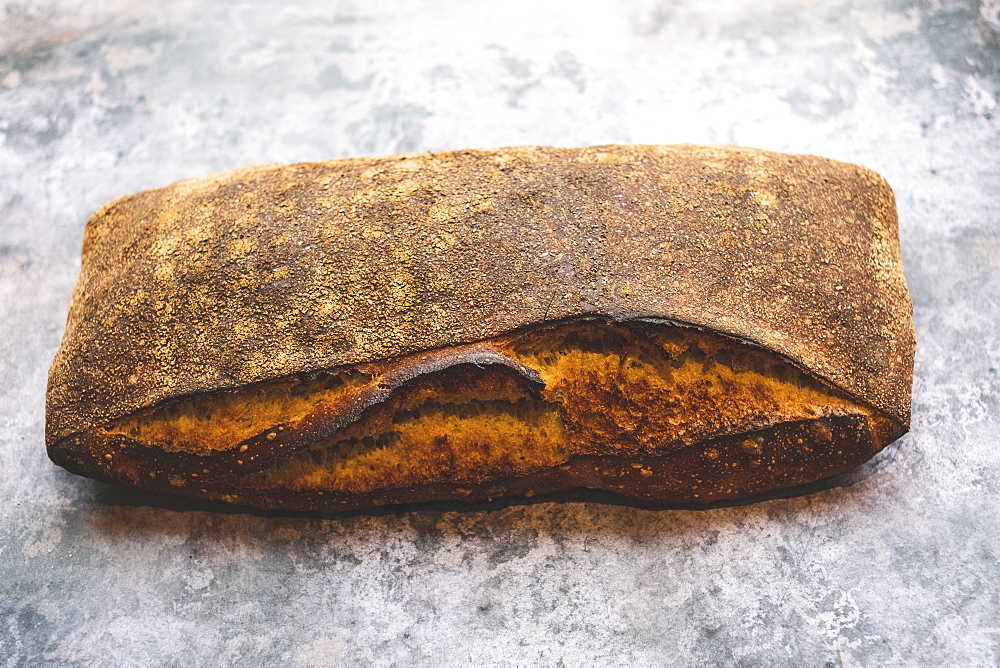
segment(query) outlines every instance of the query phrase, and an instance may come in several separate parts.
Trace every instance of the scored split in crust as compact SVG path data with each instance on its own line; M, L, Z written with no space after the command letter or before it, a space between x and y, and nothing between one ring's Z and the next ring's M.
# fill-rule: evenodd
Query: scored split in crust
M365 507L382 503L457 498L473 500L586 486L662 502L712 502L813 480L864 461L902 432L896 421L812 377L774 354L720 335L667 323L636 322L618 323L590 317L536 328L515 335L381 363L279 379L242 389L188 397L111 422L69 442L62 456L73 471L141 487L264 506L301 509Z

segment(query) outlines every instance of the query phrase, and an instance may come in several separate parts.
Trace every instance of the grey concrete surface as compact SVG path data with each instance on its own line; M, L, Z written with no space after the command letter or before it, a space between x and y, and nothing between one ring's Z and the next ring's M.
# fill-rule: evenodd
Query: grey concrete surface
M133 1L0 0L0 663L99 665L331 664L646 665L997 665L1000 661L1000 189L1000 4L995 0L717 0L331 2ZM43 445L45 373L60 339L79 260L82 229L90 212L120 194L237 166L409 151L527 144L576 145L624 143L728 143L856 161L884 174L897 192L905 261L919 337L912 432L864 468L797 496L704 511L641 508L583 495L467 509L446 506L327 518L249 513L124 490L68 474L47 461Z

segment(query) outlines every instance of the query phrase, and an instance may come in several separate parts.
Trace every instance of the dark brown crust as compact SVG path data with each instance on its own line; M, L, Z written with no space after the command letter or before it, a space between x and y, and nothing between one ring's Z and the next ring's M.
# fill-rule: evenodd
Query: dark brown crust
M889 420L872 423L864 416L856 415L780 424L760 431L714 439L660 457L575 456L564 464L527 475L474 484L437 483L381 490L367 494L281 488L258 489L237 487L232 479L218 477L182 487L172 483L166 474L152 477L130 472L160 466L163 453L154 448L125 449L139 466L135 468L103 460L103 452L122 453L112 440L96 448L92 435L85 447L66 443L66 451L57 455L64 466L72 472L110 482L122 483L157 492L186 495L264 508L307 510L342 511L396 504L443 500L483 501L508 496L525 496L580 488L601 489L638 499L664 503L702 504L739 498L809 482L842 472L862 463L904 432Z
M663 318L743 339L787 358L808 372L895 419L897 436L908 425L914 341L910 302L902 274L892 191L879 176L861 167L818 158L732 148L608 146L583 149L521 148L399 156L243 169L131 195L102 207L87 224L81 270L62 346L50 370L45 441L55 462L83 472L71 445L99 425L178 397L238 387L293 374L361 365L435 349L493 338L541 323L593 314L616 320ZM104 462L87 474L108 478Z

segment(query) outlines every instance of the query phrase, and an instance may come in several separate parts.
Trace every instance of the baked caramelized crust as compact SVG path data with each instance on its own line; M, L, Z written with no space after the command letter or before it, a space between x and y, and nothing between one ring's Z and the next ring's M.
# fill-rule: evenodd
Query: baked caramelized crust
M384 156L238 169L132 194L101 207L86 224L81 267L62 344L51 366L46 401L46 445L52 461L78 473L140 487L258 506L335 510L432 499L478 499L586 487L666 502L705 502L748 495L820 478L864 461L908 428L915 346L911 303L903 275L894 195L882 177L860 166L820 158L734 147L636 146L523 147Z
M817 479L865 460L902 432L896 421L807 374L784 359L745 342L676 323L579 318L481 342L386 361L283 378L239 389L184 397L112 422L67 440L64 446L77 472L147 488L270 507L337 510L391 503L437 499L477 499L590 487L657 501L698 503L738 497Z

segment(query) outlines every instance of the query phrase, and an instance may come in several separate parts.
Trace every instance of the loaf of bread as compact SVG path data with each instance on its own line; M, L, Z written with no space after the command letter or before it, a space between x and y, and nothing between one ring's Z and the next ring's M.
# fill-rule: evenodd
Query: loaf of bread
M867 460L908 428L914 347L911 305L902 273L893 194L881 177L853 164L746 149L685 146L604 146L580 149L531 147L405 155L242 169L122 197L93 214L85 231L82 266L63 341L48 378L46 441L51 460L75 473L152 490L262 507L332 511L429 500L480 500L585 487L658 502L701 503L744 497L829 476Z

